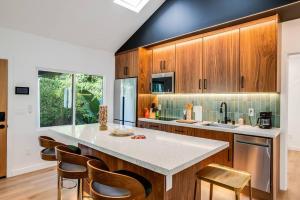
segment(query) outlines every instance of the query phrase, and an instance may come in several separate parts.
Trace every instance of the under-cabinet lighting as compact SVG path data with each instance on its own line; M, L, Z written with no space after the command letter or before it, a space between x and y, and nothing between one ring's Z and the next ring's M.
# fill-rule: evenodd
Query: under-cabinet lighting
M135 12L139 13L142 9L149 1L150 0L114 0L114 4L115 3L126 8Z

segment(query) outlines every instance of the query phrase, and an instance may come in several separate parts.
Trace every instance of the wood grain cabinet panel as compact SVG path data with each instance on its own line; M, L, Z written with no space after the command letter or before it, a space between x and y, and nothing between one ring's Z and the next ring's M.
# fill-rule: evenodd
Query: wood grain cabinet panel
M151 82L152 64L152 50L148 50L143 48L140 48L139 51L139 58L138 77L138 93L141 94L151 94Z
M153 66L152 73L154 74L158 73L173 72L175 71L175 45L169 45L171 46L167 46L153 49Z
M238 29L229 31L214 35L203 38L203 62L204 84L204 92L208 93L212 93L235 92L239 92L239 30Z
M177 126L173 126L172 131L174 133L184 135L190 136L194 136L194 130L193 128L183 127Z
M241 83L240 92L277 92L277 25L277 20L272 21L263 23L246 27L240 29L240 75Z
M198 39L176 44L176 93L201 93L202 91L202 54L202 38Z
M138 75L138 51L131 51L129 52L123 53L116 56L115 60L116 64L116 69L115 73L116 79L120 79L124 78L135 77Z
M229 133L213 131L209 130L195 129L194 132L194 136L197 137L222 141L229 142L229 148L222 151L219 155L214 161L216 163L224 165L231 167L233 167L233 147L234 137L233 133Z

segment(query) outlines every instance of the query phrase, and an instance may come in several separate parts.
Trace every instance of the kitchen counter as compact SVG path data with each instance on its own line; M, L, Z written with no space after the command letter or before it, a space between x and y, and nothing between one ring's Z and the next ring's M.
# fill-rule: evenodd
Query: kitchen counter
M147 129L137 128L132 128L136 135L146 135L146 140L134 140L129 137L115 137L111 135L113 129L120 127L120 125L112 124L108 124L108 131L99 131L98 124L92 124L90 125L79 125L72 129L73 128L70 126L49 127L49 131L68 137L79 143L109 155L153 171L166 176L167 191L172 188L172 175L182 171L223 150L229 147L228 142L225 142L175 134Z
M231 129L231 128L218 127L202 125L204 124L199 122L193 124L181 123L179 123L175 121L167 121L152 119L144 118L140 118L137 120L144 122L148 122L162 124L171 125L176 126L193 128L200 129L210 130L224 132L228 132L238 134L253 136L256 136L270 138L276 138L280 133L280 129L278 128L266 129L262 129L258 127L254 127L247 125L240 125L236 128Z

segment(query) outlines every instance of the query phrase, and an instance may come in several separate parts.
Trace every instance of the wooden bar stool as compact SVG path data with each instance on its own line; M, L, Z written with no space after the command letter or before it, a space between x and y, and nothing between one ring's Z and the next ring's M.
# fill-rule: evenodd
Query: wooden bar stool
M56 155L58 162L57 170L58 174L58 195L56 199L61 200L61 196L62 182L63 178L72 179L76 179L78 180L77 189L77 198L78 200L83 199L83 185L82 183L83 179L87 178L88 177L87 166L87 162L91 159L87 157L79 154L74 153L74 149L70 149L70 147L64 145L64 146L60 145L62 146L57 146L55 147L56 151ZM104 164L102 165L105 165L102 161L98 161Z
M56 161L55 147L59 145L63 145L63 144L56 141L52 138L47 136L39 136L39 142L40 146L44 148L40 153L42 159L46 161Z
M234 191L235 193L236 200L240 200L240 194L241 192L248 183L249 185L249 199L252 200L251 178L251 176L249 173L237 170L235 170L231 168L216 164L211 164L201 170L197 173L197 177L195 189L195 195L195 199L201 199L201 192L197 193L197 187L199 183L200 185L200 189L201 191L201 180L205 181L210 183L210 200L212 200L213 196L213 186L214 184L227 189ZM198 198L196 198L197 195Z
M122 170L117 172L112 172L106 171L103 167L102 163L96 160L89 160L88 163L88 174L91 181L90 184L91 195L94 200L110 200L114 199L123 200L142 200L146 199L151 192L152 188L151 183L144 178L134 173Z

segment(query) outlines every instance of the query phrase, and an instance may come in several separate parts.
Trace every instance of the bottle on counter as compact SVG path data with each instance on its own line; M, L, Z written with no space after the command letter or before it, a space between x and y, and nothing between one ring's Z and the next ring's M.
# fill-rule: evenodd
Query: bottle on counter
M148 108L144 108L144 116L145 118L149 118L150 116L150 112Z

